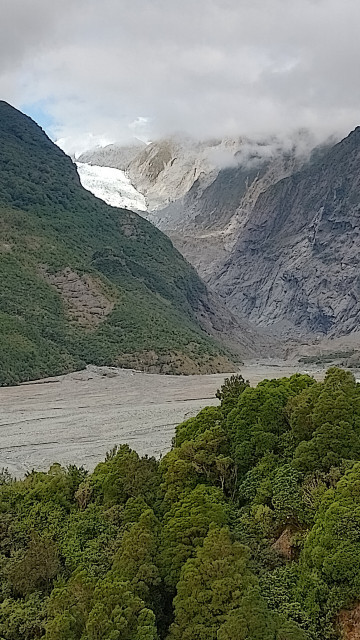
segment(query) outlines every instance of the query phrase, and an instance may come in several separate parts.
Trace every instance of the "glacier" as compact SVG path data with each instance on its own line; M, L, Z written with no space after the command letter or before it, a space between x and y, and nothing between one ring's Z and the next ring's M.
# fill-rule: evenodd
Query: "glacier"
M140 213L148 211L144 195L137 191L130 181L125 172L119 169L87 164L89 163L76 162L78 172L82 186L87 190L91 192L97 197L103 200L108 204L112 206L134 210Z

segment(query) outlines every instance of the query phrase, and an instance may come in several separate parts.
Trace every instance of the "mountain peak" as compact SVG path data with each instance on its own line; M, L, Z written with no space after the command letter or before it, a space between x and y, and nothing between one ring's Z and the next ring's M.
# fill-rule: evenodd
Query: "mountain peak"
M0 100L0 108L3 109L9 109L15 111L17 111L18 113L22 113L18 110L12 105L6 101L2 100ZM24 115L23 113L22 115Z
M31 118L9 103L3 100L0 100L0 126L5 127L3 126L8 126L11 121L11 118L17 120L17 121L30 122L36 127L40 129L39 125L36 124ZM9 121L4 121L4 118L9 118Z

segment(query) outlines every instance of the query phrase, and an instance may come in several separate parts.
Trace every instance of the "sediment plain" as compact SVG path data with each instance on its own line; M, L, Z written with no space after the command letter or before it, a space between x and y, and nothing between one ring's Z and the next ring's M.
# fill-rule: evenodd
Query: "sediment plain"
M123 369L89 366L85 370L58 377L0 389L0 468L7 468L12 475L20 477L33 469L46 471L52 463L83 465L91 471L114 445L126 443L140 454L159 457L170 449L176 425L195 414L205 406L217 404L216 391L230 374L187 376L168 376L144 373ZM253 386L265 378L288 376L296 372L306 372L321 380L326 369L316 368L311 369L279 361L267 363L250 363L241 367L240 372Z

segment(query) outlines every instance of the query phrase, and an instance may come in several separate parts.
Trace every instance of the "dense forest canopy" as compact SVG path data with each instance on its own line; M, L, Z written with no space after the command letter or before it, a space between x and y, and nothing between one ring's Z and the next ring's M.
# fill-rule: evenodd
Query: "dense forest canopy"
M126 445L115 447L91 474L81 467L53 465L47 473L33 471L19 481L2 472L0 491L0 567L1 579L0 638L7 640L282 640L331 640L345 635L360 601L360 388L349 371L330 369L322 383L300 373L288 378L265 380L253 389L239 376L230 377L219 391L220 406L209 407L177 427L172 450L161 460L139 456Z

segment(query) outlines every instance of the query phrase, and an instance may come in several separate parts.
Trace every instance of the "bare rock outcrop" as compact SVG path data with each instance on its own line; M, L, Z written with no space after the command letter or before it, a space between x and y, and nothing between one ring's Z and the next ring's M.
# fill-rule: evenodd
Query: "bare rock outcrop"
M360 640L360 601L351 609L344 609L339 613L338 620L338 625L340 632L342 640Z
M275 551L281 556L287 560L294 560L296 556L296 550L294 546L294 538L297 532L297 529L290 525L287 525L278 538L272 545L272 549Z
M307 160L316 140L306 131L297 131L286 140L274 137L256 140L240 137L199 141L179 135L156 141L141 148L134 146L130 148L113 145L87 152L79 158L82 162L123 169L133 185L145 198L147 210L143 215L170 237L175 245L205 280L210 279L230 254L260 195L275 183L298 170Z
M115 298L105 291L105 287L99 280L88 274L80 275L69 268L55 274L49 273L45 268L41 268L41 272L44 278L54 286L60 294L71 318L77 321L81 325L88 328L93 328L102 323L114 308Z

